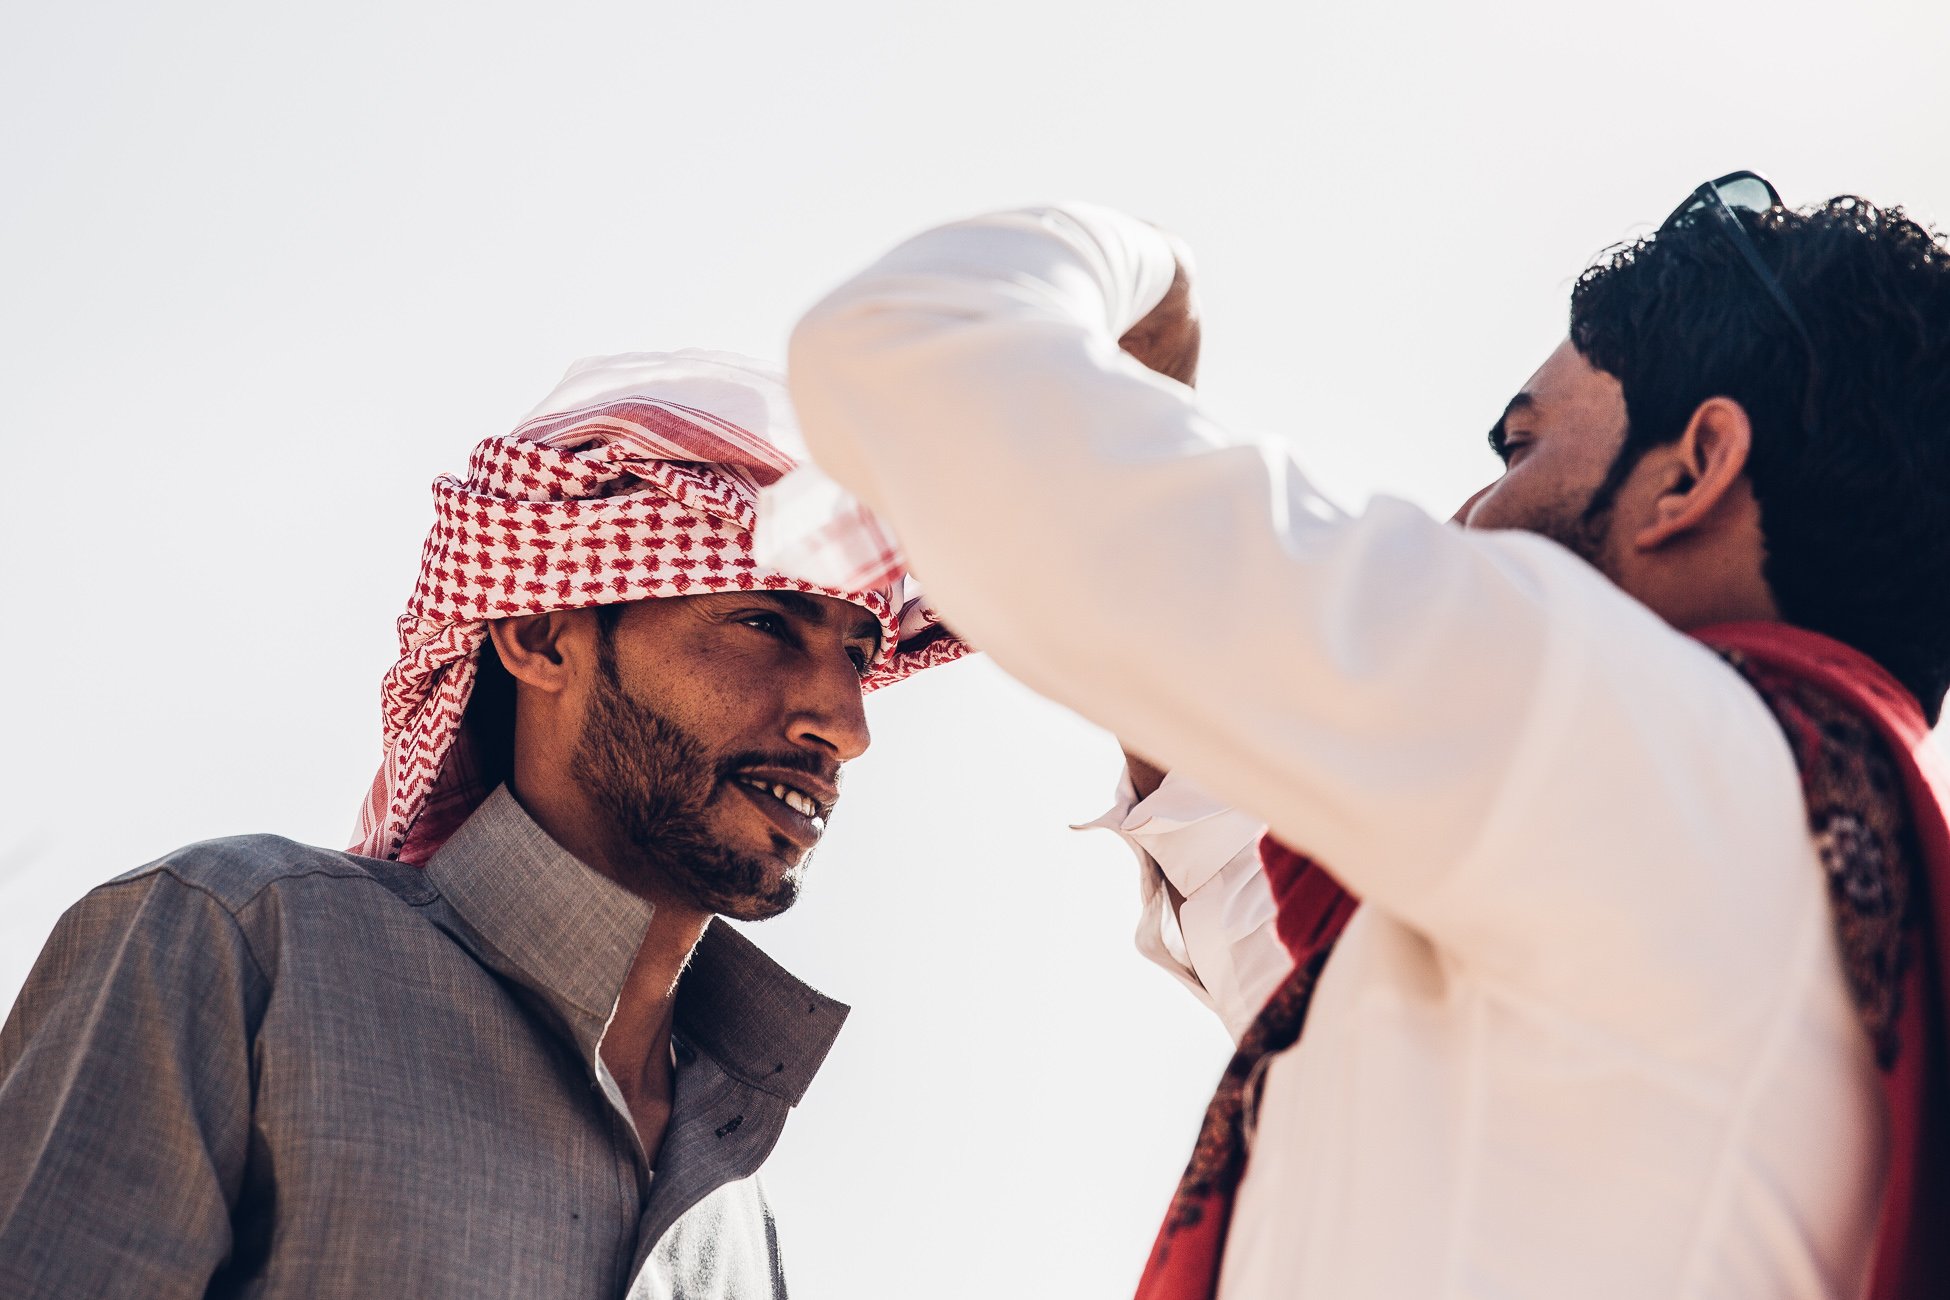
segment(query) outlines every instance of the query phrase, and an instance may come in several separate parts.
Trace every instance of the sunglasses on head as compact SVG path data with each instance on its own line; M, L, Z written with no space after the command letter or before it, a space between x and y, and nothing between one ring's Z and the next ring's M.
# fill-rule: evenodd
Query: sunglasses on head
M1814 401L1819 371L1816 349L1803 320L1778 278L1761 257L1736 210L1760 214L1784 206L1776 188L1756 172L1741 169L1698 186L1660 225L1659 233L1703 222L1726 237L1793 329L1806 355L1807 381L1803 396L1803 433L1809 436L1814 432Z

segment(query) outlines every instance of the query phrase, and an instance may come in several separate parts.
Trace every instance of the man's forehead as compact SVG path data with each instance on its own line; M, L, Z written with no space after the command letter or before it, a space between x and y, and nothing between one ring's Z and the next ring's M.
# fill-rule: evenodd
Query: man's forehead
M1593 405L1610 405L1623 399L1615 378L1591 365L1569 340L1564 340L1550 355L1505 407L1504 418L1522 414L1548 415L1577 413L1591 414Z

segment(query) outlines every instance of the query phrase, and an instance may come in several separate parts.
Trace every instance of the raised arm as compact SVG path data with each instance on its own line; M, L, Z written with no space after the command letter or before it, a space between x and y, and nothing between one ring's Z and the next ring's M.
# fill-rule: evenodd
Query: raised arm
M1514 750L1543 655L1544 626L1528 576L1494 545L1469 545L1417 509L1387 500L1352 518L1319 497L1282 448L1231 436L1200 410L1191 389L1148 371L1116 345L1170 284L1177 263L1167 238L1142 222L1100 209L1066 208L1000 214L934 230L902 246L821 303L797 329L790 358L795 399L816 456L894 524L930 589L972 639L1033 687L1071 706L1352 874L1374 859L1436 871L1483 817L1486 775Z
M795 401L816 458L895 527L915 568L955 625L1011 672L1320 858L1355 892L1462 953L1555 994L1600 998L1655 945L1669 969L1730 960L1720 920L1764 935L1770 853L1803 853L1794 772L1776 727L1725 667L1556 545L1526 534L1467 532L1386 497L1348 515L1317 494L1285 448L1229 434L1201 410L1191 389L1144 369L1117 342L1161 300L1176 268L1169 241L1148 225L1104 209L1069 207L1003 213L932 230L901 246L820 302L795 331L790 361ZM1556 843L1604 844L1607 862L1564 861ZM1295 418L1306 437L1377 436L1372 430L1324 430ZM1668 812L1662 825L1636 814L1648 802Z

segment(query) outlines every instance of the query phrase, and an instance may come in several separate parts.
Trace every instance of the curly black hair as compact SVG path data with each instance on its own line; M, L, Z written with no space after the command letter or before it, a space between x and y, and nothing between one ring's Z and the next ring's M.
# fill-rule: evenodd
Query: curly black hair
M1812 376L1806 347L1726 232L1706 222L1683 223L1609 250L1579 277L1570 302L1570 338L1586 361L1620 380L1629 423L1625 442L1589 510L1602 512L1646 451L1677 439L1702 401L1720 395L1741 403L1754 428L1748 475L1759 506L1766 551L1763 573L1785 620L1834 637L1874 658L1917 696L1934 725L1950 682L1950 246L1901 211L1843 195L1801 211L1740 212L1738 217L1807 325L1815 359Z

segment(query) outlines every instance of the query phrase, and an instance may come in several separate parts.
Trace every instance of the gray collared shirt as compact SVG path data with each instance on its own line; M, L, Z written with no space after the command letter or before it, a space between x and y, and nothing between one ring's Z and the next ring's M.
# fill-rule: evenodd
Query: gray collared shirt
M800 985L722 921L710 925L678 987L675 1106L652 1173L626 1116L608 1100L595 1075L596 1047L649 918L649 907L567 855L501 790L489 799L423 871L256 835L194 845L95 889L61 919L0 1032L0 1296L307 1296L739 1298L785 1295L772 1217L754 1176L837 1034L847 1008Z

